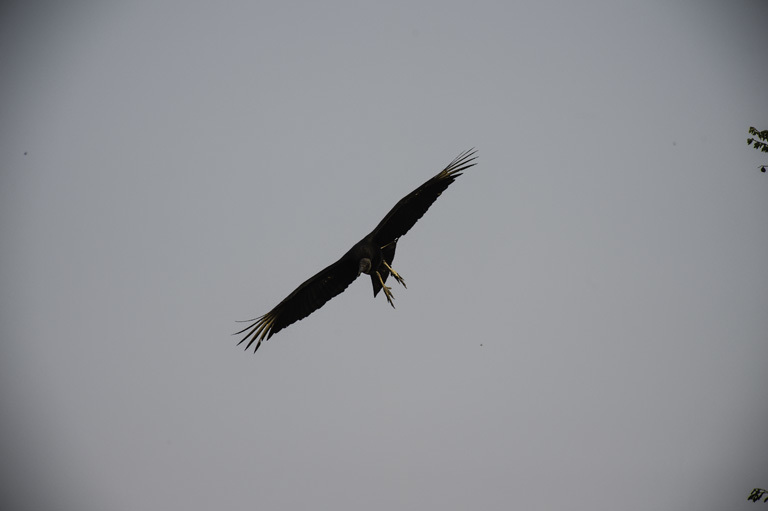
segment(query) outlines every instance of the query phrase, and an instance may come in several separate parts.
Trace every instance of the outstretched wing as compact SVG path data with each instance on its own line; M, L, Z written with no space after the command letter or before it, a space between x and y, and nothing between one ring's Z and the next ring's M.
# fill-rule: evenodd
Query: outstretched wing
M255 352L263 341L267 340L273 335L289 325L306 317L321 307L331 299L345 290L358 277L358 266L356 262L346 255L339 260L321 271L300 285L289 295L269 312L260 317L244 321L251 323L246 327L233 335L246 334L238 345L248 340L246 350L256 341Z
M398 202L382 220L370 235L381 248L407 233L424 214L447 187L465 170L475 165L477 157L475 148L460 154L444 169Z

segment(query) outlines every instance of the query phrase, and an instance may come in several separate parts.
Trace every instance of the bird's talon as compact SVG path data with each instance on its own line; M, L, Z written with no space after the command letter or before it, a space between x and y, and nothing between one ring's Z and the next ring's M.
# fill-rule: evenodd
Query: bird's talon
M380 275L379 275L382 285L382 289L389 304L394 308L395 308L394 303L393 304L394 297L389 286L384 285L383 280Z
M407 287L402 277L384 260L382 262L396 281L405 288L407 289Z

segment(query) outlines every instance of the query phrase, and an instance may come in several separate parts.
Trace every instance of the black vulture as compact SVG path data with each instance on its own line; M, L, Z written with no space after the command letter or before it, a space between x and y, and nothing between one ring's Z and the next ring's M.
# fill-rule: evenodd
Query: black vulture
M389 275L405 287L404 279L391 267L398 239L410 230L448 186L465 170L477 164L476 150L472 149L460 154L444 169L402 199L390 210L373 231L356 244L337 261L304 282L269 312L257 318L245 320L249 325L233 335L246 334L238 344L248 341L246 350L256 341L255 352L263 342L281 330L313 313L331 299L341 293L363 272L371 276L374 298L382 289L389 304L394 306L391 288L385 285Z

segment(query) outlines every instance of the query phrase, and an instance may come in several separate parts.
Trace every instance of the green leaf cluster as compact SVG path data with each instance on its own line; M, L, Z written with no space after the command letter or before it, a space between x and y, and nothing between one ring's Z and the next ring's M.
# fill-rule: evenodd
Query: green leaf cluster
M754 488L751 493L747 500L750 501L756 502L762 498L766 493L768 493L765 489L758 488ZM768 502L768 497L766 497L764 501L764 502Z
M747 138L747 143L756 149L764 152L768 153L768 130L759 131L753 127L749 127L748 133L761 140L751 137ZM767 165L762 165L758 168L765 174Z
M754 148L762 151L768 153L768 130L759 131L753 127L749 127L748 133L760 139L760 141L754 138L750 137L747 140L748 145L752 145Z

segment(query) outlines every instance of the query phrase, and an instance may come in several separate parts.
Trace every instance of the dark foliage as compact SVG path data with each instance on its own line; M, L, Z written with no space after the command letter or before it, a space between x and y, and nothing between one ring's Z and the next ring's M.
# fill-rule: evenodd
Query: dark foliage
M748 501L751 501L756 502L762 498L764 494L768 493L768 491L763 489L758 488L754 488L748 498ZM766 497L763 502L768 502L768 497Z
M752 145L756 149L766 153L768 153L768 130L759 131L753 127L749 127L748 132L756 138L749 137L747 140L748 145ZM766 173L766 165L759 165L761 172Z

